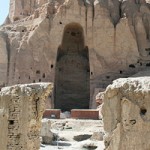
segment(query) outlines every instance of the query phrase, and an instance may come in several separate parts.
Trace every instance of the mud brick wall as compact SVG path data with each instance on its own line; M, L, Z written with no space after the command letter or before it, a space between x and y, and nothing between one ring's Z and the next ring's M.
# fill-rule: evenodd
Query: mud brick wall
M15 86L2 88L1 92L0 93L0 127L0 149L5 150L38 150L40 146L39 134L41 126L41 121L45 107L45 100L47 97L51 92L52 88L52 84L48 83L35 83L37 84L16 85Z

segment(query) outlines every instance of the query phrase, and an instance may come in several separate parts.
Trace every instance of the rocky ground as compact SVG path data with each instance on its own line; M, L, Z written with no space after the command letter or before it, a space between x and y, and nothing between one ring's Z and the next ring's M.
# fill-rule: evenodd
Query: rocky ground
M52 119L48 120L45 120L46 122L49 121L51 125L50 126L51 129L49 130L51 131L49 137L51 139L50 144L41 144L41 146L40 150L53 150L57 149L74 150L103 150L104 148L103 138L104 134L103 125L102 120L86 120L68 119Z

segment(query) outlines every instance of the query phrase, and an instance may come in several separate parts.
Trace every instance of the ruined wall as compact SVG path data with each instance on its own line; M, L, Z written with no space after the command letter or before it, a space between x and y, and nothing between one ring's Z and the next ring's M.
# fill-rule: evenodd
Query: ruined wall
M1 27L1 31L5 33L8 37L5 41L10 53L10 58L8 59L7 80L5 84L10 85L17 83L28 83L46 81L54 82L55 78L57 52L62 42L64 30L67 25L71 23L77 23L83 28L84 40L84 45L88 47L89 53L90 75L90 88L91 98L90 106L96 107L92 103L93 95L97 95L97 92L102 91L115 79L121 77L127 77L150 66L150 54L149 50L150 46L149 33L149 18L150 16L149 3L141 0L137 1L129 0L120 2L117 0L86 1L80 0L54 0L47 3L45 1L41 1L41 5L38 5L30 16L26 16L10 24ZM18 9L24 10L17 6L17 9L13 8L10 12L10 19L14 17L13 12ZM15 2L18 6L20 2L13 0L10 2ZM28 1L25 2L25 5L28 5Z
M45 107L45 100L52 90L52 85L48 83L42 83L40 84L36 83L38 84L17 85L10 87L6 87L1 89L0 94L0 130L1 128L0 134L1 138L0 141L1 145L1 149L6 150L13 150L17 149L24 150L38 150L40 147L39 132L40 134L41 121Z
M150 134L150 121L149 123L150 117L150 82L150 72L141 75L140 73L140 76L146 76L144 77L138 77L122 79L115 80L112 85L109 85L104 93L104 103L102 109L103 118L104 124L104 129L106 132L105 142L106 150L138 150L136 149L143 150L148 150L150 147L150 140L149 142Z

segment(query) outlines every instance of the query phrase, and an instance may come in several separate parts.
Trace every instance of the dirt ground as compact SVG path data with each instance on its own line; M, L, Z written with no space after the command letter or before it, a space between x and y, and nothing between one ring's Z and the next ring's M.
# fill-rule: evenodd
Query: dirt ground
M41 146L40 150L53 150L57 149L72 150L103 150L104 148L103 136L104 136L103 124L102 120L88 120L70 119L51 119L51 129L50 129L54 135L55 138L50 145L41 144ZM99 136L93 136L94 133Z

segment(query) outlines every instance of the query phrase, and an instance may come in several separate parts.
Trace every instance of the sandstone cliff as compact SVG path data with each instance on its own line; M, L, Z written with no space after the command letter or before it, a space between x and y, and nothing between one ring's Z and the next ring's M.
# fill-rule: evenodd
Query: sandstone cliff
M45 81L48 82L55 82L57 77L57 70L64 79L66 74L69 75L69 72L77 72L71 69L70 69L63 73L62 68L65 68L66 64L69 64L68 68L76 68L73 66L78 66L78 68L84 68L84 63L70 53L64 57L68 57L64 61L58 62L57 56L62 56L66 53L61 53L65 48L73 51L77 51L78 47L74 50L74 46L68 45L68 49L64 47L64 39L66 39L65 35L73 32L77 32L78 29L81 29L83 37L82 44L86 54L86 59L88 65L80 77L71 75L73 78L83 78L86 74L88 83L84 83L89 86L89 79L90 81L90 107L95 107L95 103L92 103L93 95L97 95L97 92L102 91L115 79L122 77L128 77L150 66L150 34L149 30L150 20L150 5L149 1L141 0L127 0L125 1L111 0L52 0L48 1L44 0L11 0L10 4L9 21L0 28L1 32L0 36L1 46L0 51L4 54L3 61L0 68L0 76L4 76L0 80L1 86L19 83L28 83ZM71 65L72 59L70 56L71 54L75 63ZM62 81L66 82L67 78ZM71 30L67 34L67 30ZM60 70L58 66L62 66ZM75 85L79 87L83 85ZM68 43L72 43L69 40ZM73 89L71 86L69 89Z

